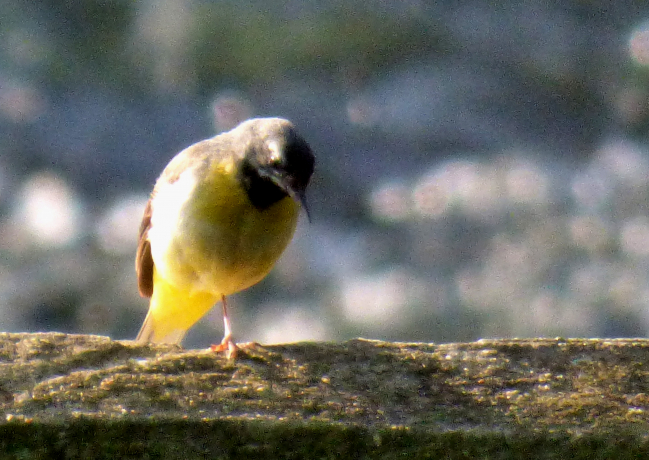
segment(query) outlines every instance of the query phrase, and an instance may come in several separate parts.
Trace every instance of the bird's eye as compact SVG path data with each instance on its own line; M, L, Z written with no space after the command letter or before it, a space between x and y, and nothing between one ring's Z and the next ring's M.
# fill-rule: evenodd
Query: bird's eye
M272 140L267 143L267 147L269 152L269 156L268 159L270 164L276 165L282 162L282 154L280 144L276 141Z

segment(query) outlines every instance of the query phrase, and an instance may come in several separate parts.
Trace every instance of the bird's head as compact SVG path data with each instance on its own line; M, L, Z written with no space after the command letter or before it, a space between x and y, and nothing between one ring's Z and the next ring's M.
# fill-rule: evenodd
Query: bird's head
M254 205L259 208L266 208L288 195L301 204L305 211L309 214L305 196L308 183L314 170L315 158L308 144L302 137L298 135L293 125L286 120L277 118L250 119L235 129L245 129L245 134L249 139L241 170L241 181Z

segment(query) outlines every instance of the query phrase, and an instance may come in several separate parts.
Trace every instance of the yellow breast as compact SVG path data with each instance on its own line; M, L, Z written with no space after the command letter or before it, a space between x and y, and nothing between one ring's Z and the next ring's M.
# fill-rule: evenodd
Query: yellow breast
M254 207L239 183L236 172L236 164L230 160L199 169L185 170L177 180L156 190L152 203L153 209L149 239L157 272L169 283L186 292L208 292L217 296L235 293L256 283L266 276L289 242L295 230L300 206L292 198L287 197L263 210Z

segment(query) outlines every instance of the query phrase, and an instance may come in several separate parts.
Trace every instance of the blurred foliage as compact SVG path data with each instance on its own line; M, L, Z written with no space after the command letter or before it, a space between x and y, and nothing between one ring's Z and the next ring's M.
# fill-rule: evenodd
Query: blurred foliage
M451 46L443 24L421 15L413 14L396 15L369 5L355 4L338 8L303 10L296 6L296 17L290 17L290 13L250 4L244 5L232 2L183 2L184 8L192 8L186 25L187 43L179 43L186 65L184 79L195 80L200 93L209 94L225 82L231 82L241 85L266 85L289 75L323 78L344 86L356 81L374 78L375 72L402 65L423 55L448 53ZM41 83L71 88L80 83L93 83L129 91L152 89L150 69L156 56L144 51L133 28L137 12L136 4L127 0L71 2L46 1L30 5L19 1L5 1L13 13L5 16L3 29L25 28L25 38L40 40L47 51L40 57L44 62ZM25 17L30 17L31 21L23 23Z
M217 9L211 5L204 5L197 13L196 38L192 41L197 44L192 51L193 65L197 72L197 78L204 90L212 92L215 81L235 81L248 85L264 85L290 75L314 78L334 79L335 83L344 86L350 80L372 78L376 71L385 72L389 67L401 65L418 56L443 51L448 45L444 41L443 27L417 17L387 15L373 8L356 7L332 11L313 11L294 18L271 14L261 9L248 9L233 5L224 5Z
M56 1L39 2L32 7L40 10L35 14L48 21L39 22L39 33L46 34L48 48L46 74L42 75L43 83L69 88L82 83L92 83L127 88L133 83L134 67L124 65L127 57L129 29L134 17L133 3L125 0L108 1L64 2Z

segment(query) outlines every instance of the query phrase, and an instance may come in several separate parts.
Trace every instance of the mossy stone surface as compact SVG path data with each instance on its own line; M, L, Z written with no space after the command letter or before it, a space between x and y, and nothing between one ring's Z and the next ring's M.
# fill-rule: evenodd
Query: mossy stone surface
M74 458L187 458L205 456L212 458L612 458L636 458L649 454L649 340L563 339L492 340L449 344L393 343L359 339L341 343L303 343L245 348L235 361L205 350L186 350L172 346L143 346L96 336L57 334L0 334L0 446L8 458L40 458L46 454Z

